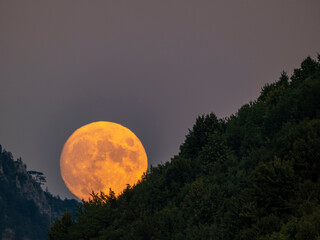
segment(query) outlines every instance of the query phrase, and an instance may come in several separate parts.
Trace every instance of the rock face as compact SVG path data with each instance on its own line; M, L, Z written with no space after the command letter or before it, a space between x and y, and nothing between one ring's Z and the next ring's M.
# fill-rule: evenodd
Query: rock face
M22 162L16 161L18 162L15 162L16 173L17 173L16 177L15 184L17 188L27 200L31 200L36 204L39 209L40 213L45 214L51 216L51 208L46 197L44 192L39 184L40 183L35 182L33 178L29 175L26 169L26 164L25 166ZM26 181L20 181L18 175L21 175L26 177Z
M2 148L0 144L0 235L1 239L6 240L12 239L19 240L21 239L26 240L31 239L35 240L40 239L45 239L49 227L53 221L61 216L64 211L68 210L72 212L74 211L78 202L75 200L62 200L58 197L54 197L48 192L43 190L41 186L45 178L42 173L34 171L28 171L26 166L21 159L14 161L11 153L1 149ZM34 173L35 173L41 176L40 180L34 177Z

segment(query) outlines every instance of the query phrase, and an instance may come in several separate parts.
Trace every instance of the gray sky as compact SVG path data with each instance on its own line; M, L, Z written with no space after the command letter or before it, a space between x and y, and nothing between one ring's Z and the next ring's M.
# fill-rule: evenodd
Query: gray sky
M236 0L230 1L199 0L187 1L164 0L158 1L143 0L114 1L100 0L86 1L82 0L26 1L0 0L0 108L0 142L6 150L11 151L15 158L21 157L30 170L42 171L47 177L49 191L62 197L73 197L62 181L59 168L59 158L64 143L73 131L85 124L96 121L110 121L122 124L130 129L140 138L146 149L150 166L165 162L178 153L179 147L198 115L213 112L219 117L226 117L235 112L240 106L257 97L263 85L278 80L282 69L290 73L309 55L315 58L320 49L320 0L297 1L293 0L249 1Z

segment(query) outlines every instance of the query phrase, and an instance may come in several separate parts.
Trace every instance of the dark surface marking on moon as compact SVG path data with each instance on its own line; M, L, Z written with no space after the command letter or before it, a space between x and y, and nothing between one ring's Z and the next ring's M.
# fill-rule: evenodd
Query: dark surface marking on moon
M99 140L97 143L97 147L98 153L95 160L98 161L105 161L107 158L107 153L111 151L114 149L114 145L109 141L106 139L104 140Z
M126 172L128 173L132 172L132 168L130 166L126 166L125 169Z
M136 165L139 165L139 161L138 157L139 157L137 152L135 151L130 151L129 155L130 161Z
M134 144L134 142L132 138L127 138L126 141L127 144L132 147Z
M124 157L127 156L127 150L120 146L116 148L115 148L111 151L109 155L111 160L114 162L116 162L122 164L123 160Z
M88 146L87 145L87 141L81 139L75 143L72 150L71 155L73 158L78 159L80 160L76 162L82 162L82 160L90 159L93 156L87 150Z

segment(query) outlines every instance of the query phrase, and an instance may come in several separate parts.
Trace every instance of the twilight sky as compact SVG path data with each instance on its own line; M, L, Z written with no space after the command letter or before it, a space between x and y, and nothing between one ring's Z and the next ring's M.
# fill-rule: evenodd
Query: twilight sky
M150 165L168 161L179 151L179 147L198 115L213 112L219 117L225 117L236 112L239 107L258 96L263 85L278 80L282 69L290 74L309 55L314 58L320 50L320 0L282 0L260 1L168 0L155 1L145 0L110 1L104 0L92 0L18 1L0 0L0 108L0 143L7 150L12 152L15 158L21 157L30 170L42 171L46 175L49 192L62 197L73 197L62 181L59 166L59 159L64 142L78 128L93 121L109 121L119 123L129 128L140 138L146 149Z

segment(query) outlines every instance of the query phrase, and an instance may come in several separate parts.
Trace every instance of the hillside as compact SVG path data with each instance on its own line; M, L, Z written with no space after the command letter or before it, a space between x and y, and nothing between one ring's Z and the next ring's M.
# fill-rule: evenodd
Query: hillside
M76 207L77 201L73 200L62 200L58 197L54 197L48 192L42 190L41 185L45 182L45 178L42 173L35 171L27 171L26 165L22 161L21 159L14 161L11 153L2 149L0 144L0 238L4 240L11 239L18 240L23 239L38 240L46 238L48 229L53 221L61 216L63 212L67 210L74 211Z
M316 61L308 57L301 64L300 69L295 69L290 79L286 73L282 73L278 81L264 86L258 99L241 107L237 113L226 119L218 119L213 113L198 117L193 127L187 135L178 155L173 157L170 162L151 168L138 184L125 190L117 199L112 192L92 194L92 199L88 202L84 202L82 208L73 216L67 212L51 226L48 239L199 239L240 240L257 239L262 240L283 239L309 240L320 238L320 55Z

